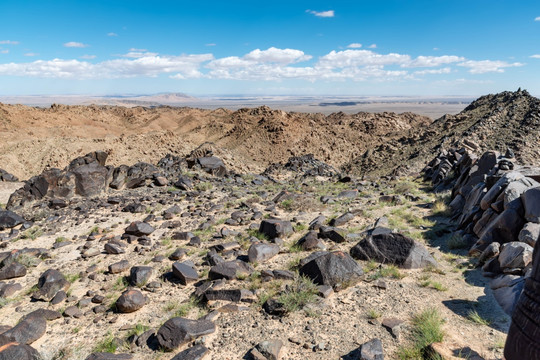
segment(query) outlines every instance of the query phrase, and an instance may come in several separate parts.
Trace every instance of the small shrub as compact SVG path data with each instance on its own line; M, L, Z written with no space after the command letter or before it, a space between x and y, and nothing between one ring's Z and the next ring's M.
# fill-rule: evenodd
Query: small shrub
M295 232L299 232L303 231L307 229L307 225L306 225L302 223L296 223L298 224L294 225L294 230Z
M309 279L305 277L298 277L293 284L287 287L285 291L276 299L283 305L287 312L292 312L297 311L303 308L307 305L315 301L318 291L318 287Z
M491 322L489 319L484 318L480 315L478 313L476 310L472 310L468 313L467 317L469 320L477 324L489 326Z
M454 233L448 240L447 242L448 248L452 250L455 249L465 249L469 247L469 244L464 240L462 236L456 233Z
M260 232L256 229L248 229L247 232L249 236L253 236L262 241L267 240L269 240L266 235Z
M65 275L66 280L71 283L73 283L81 278L79 273L74 273L76 274L69 274Z
M373 309L369 309L371 310L368 310L367 315L368 319L377 319L383 315L379 312Z
M406 276L400 272L398 268L394 265L388 265L390 266L381 267L373 274L371 274L369 278L372 280L374 280L378 279L382 277L387 277L397 279L401 279Z
M26 267L35 267L42 261L38 258L27 254L22 254L15 260L19 263L25 266Z
M198 191L207 191L213 188L213 187L212 183L208 182L201 182L197 184L193 187Z
M436 342L441 342L444 337L444 333L442 329L443 319L435 308L431 308L426 310L412 318L413 327L410 336L410 343L408 346L402 347L398 350L398 357L403 360L413 360L424 359L423 353L428 346Z
M97 343L95 347L93 348L93 352L100 352L115 353L118 347L118 345L115 340L112 334L109 332L103 340Z
M128 338L134 335L139 336L149 329L149 327L144 325L140 323L137 323L134 328L131 329L127 332L126 337L127 338Z

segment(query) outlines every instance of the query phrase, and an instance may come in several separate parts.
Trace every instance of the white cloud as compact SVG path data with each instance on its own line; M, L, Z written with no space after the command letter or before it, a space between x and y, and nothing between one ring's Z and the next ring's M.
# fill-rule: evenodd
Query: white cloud
M291 49L280 49L273 47L265 50L256 49L245 55L243 59L259 62L271 62L287 64L300 62L309 60L313 57L309 55L305 55L303 51L299 50Z
M373 49L377 48L377 45L376 44L372 44L367 47Z
M203 76L200 72L201 63L209 61L213 59L213 54L202 54L198 55L164 56L151 56L135 59L115 59L93 64L85 61L56 59L50 60L39 60L27 63L14 63L0 64L0 75L25 76L47 78L82 79L127 78L140 76L155 77L161 74L174 74L187 78L194 78Z
M5 45L18 45L19 43L19 41L5 40L0 40L0 44Z
M142 51L131 51L126 54L120 55L119 56L127 58L139 58L153 56L157 56L158 54L156 53L148 52L144 49L139 49ZM129 49L132 50L139 50L137 49Z
M443 56L419 56L408 64L403 64L402 67L434 67L439 66L444 64L448 64L466 60L464 57L452 56L445 55Z
M29 53L25 53L24 56L30 57L34 57L39 55L38 53L28 52Z
M535 21L540 21L540 16L538 17L537 18L536 16Z
M512 67L517 67L525 65L518 62L510 63L503 61L484 60L478 61L472 60L468 60L456 65L468 68L471 74L480 74L492 72L503 73L505 68Z
M330 52L316 59L298 49L282 49L271 47L265 50L257 49L240 56L230 56L216 59L212 53L173 56L169 55L161 55L142 49L131 48L127 54L116 55L113 59L94 63L86 60L96 59L96 55L83 55L78 59L65 59L39 60L20 63L0 63L0 75L71 79L109 79L139 77L154 77L166 75L174 79L183 79L198 78L255 81L279 81L287 79L298 79L312 82L317 81L397 81L414 79L418 76L440 74L450 74L456 72L456 66L465 67L471 74L479 74L491 72L500 73L506 68L525 65L517 62L512 63L496 60L470 60L456 55L430 56L419 56L414 58L407 54L391 53L379 53L372 50L350 49ZM29 53L26 56L35 56L39 54Z
M7 49L4 49L0 50L1 55L2 54L6 54L9 53L9 50Z
M531 55L530 58L539 59L540 59L540 54L533 54L535 55Z
M78 42L68 42L63 44L64 47L73 48L84 48L89 46L89 45Z
M452 69L449 67L444 67L446 68L436 69L431 69L415 71L414 74L417 75L437 74L447 74L451 73Z
M310 10L306 10L306 12L314 15L318 17L323 17L328 18L336 16L334 10L330 10L318 12L319 11Z
M204 45L209 47L213 46L216 46L216 44L214 43L208 43Z
M107 36L112 37L117 37L118 35L118 34L113 32L109 32L108 34L107 32Z
M362 46L362 44L358 43L352 43L348 45L347 48L354 48L352 49L361 48Z
M379 54L369 50L346 50L337 52L333 50L319 59L319 63L320 67L337 68L376 65L401 65L410 62L410 56L392 53L384 55Z

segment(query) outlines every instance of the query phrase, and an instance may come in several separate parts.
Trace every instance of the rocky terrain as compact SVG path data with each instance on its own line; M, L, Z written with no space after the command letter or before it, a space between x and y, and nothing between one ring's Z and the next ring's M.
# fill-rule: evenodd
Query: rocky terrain
M172 108L52 107L43 111L20 106L2 106L2 119L13 153L4 148L0 162L0 248L0 359L384 359L501 359L512 310L531 267L532 249L538 236L535 195L540 177L533 166L524 167L535 148L520 147L519 136L536 137L507 118L533 128L537 100L520 91L482 97L458 115L434 121L412 114L292 114L266 108L210 111ZM490 116L492 128L501 118L508 123L506 135L476 138ZM370 159L380 159L380 166L365 174ZM390 144L403 144L401 151L392 152ZM50 136L64 129L65 137ZM24 117L36 116L24 126ZM409 176L422 163L423 170ZM395 175L374 177L385 172ZM447 141L439 138L445 130ZM459 138L460 131L471 136Z

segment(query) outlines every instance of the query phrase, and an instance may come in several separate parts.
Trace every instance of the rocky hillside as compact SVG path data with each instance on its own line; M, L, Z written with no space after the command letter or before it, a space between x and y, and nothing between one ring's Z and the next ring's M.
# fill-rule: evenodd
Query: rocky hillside
M134 159L154 163L168 153L184 156L203 142L214 142L222 151L223 160L231 167L244 171L262 171L271 163L286 161L291 156L311 153L337 168L375 144L388 141L401 136L409 130L424 127L431 122L430 118L409 113L400 114L390 113L373 114L369 113L348 114L337 113L327 116L315 113L289 113L264 107L234 111L222 109L212 110L167 107L151 108L138 107L130 108L107 106L73 106L55 105L45 109L16 105L0 105L0 167L24 180L39 173L47 166L63 168L71 159L96 150L102 150L108 152L110 164L117 166L122 164L133 165Z
M540 153L538 147L530 145L539 143L540 137L540 100L530 95L525 90L519 90L515 92L506 92L480 97L457 115L441 117L430 125L413 132L410 136L406 136L379 144L348 163L345 168L355 173L372 175L393 172L396 168L403 173L411 169L417 171L421 169L428 160L442 148L457 147L465 146L476 153L481 153L488 150L493 150L505 152L508 147L515 152L519 162L532 165L540 165Z

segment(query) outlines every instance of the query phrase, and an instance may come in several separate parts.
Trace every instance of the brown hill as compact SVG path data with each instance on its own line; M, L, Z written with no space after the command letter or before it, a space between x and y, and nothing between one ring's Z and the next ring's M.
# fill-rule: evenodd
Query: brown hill
M240 170L261 171L270 163L286 161L290 156L311 153L334 166L339 167L375 145L400 137L409 130L427 126L431 122L430 118L410 113L360 113L351 115L339 112L326 116L319 113L289 113L264 106L257 108L232 111L223 109L207 110L189 108L163 107L153 108L137 107L129 108L114 106L77 106L53 105L49 108L37 108L20 105L10 105L0 104L0 167L24 179L41 172L45 167L63 167L73 158L95 150L107 150L111 165L131 164L137 161L155 162L167 153L185 155L202 143L210 141L223 149L222 156L227 165Z
M426 161L434 156L442 148L465 146L478 153L493 149L503 153L509 148L515 152L517 160L522 164L540 165L540 158L537 144L540 140L540 99L534 97L524 90L519 90L515 92L504 92L480 97L457 115L446 115L436 120L429 126L411 131L408 135L381 143L367 151L344 166L346 170L359 174L368 173L372 175L391 173L397 169L402 172L415 171L424 166Z

